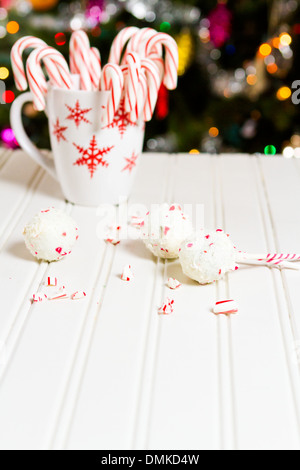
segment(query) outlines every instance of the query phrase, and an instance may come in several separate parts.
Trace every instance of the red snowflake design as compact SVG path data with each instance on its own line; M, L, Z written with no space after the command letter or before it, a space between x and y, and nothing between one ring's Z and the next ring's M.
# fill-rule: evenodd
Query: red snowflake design
M114 120L107 126L105 127L109 128L113 128L117 127L120 133L122 139L129 125L130 126L137 126L137 123L134 122L130 120L130 113L125 110L125 98L122 98L120 105L116 113L115 112Z
M57 139L58 144L61 141L59 140L67 141L67 140L64 134L65 132L68 128L67 126L61 126L59 122L59 118L57 118L56 123L53 124L53 134Z
M128 170L130 174L131 172L136 165L136 163L138 156L135 152L133 152L131 157L129 158L126 157L124 158L127 163L126 165L122 170L122 171L126 171Z
M70 106L66 104L65 106L67 107L70 112L66 119L73 120L74 120L75 123L77 128L78 128L82 121L83 122L90 124L92 123L85 117L86 114L90 112L92 108L81 109L80 105L79 100L77 100L74 107L73 108Z
M73 144L77 149L82 156L72 165L82 166L86 165L90 173L92 179L95 172L100 164L104 167L108 167L109 163L104 159L102 157L110 152L114 146L108 147L101 149L98 148L98 146L95 135L94 135L91 140L88 148L86 149L80 146L73 142Z

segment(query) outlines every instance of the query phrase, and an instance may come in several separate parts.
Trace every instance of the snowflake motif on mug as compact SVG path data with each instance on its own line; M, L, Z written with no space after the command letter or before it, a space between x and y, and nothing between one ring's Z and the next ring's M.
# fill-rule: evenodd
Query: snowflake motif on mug
M74 107L73 108L70 106L66 104L65 106L67 107L70 112L70 113L66 118L66 119L73 120L75 122L77 129L81 123L84 122L90 124L92 123L85 117L86 114L90 112L92 108L81 109L80 105L79 100L77 100Z
M61 126L59 122L59 118L57 118L56 123L53 124L53 130L52 134L56 137L58 144L62 140L67 142L67 140L64 134L65 132L68 128L67 126Z
M72 165L82 166L86 165L89 171L92 179L95 172L100 164L101 165L106 168L110 164L102 157L107 154L111 151L114 146L99 149L98 146L95 135L94 135L89 143L89 147L85 149L85 148L80 146L73 142L73 144L77 149L82 156Z
M120 105L115 115L113 121L105 128L113 128L117 127L119 131L121 138L123 138L128 126L137 126L137 123L130 120L130 113L125 110L125 98L122 98Z
M136 162L138 158L138 155L134 152L133 152L131 157L127 158L127 157L124 158L127 164L125 166L122 170L122 172L128 170L130 174L134 167L136 167Z

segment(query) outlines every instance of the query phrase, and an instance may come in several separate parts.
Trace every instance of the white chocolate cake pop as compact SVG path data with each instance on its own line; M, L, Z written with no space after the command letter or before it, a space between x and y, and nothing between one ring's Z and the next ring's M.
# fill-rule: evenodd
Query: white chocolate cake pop
M181 245L183 241L193 233L193 227L187 216L183 213L181 207L177 204L166 204L157 205L153 206L151 211L147 213L142 228L141 226L142 234L141 236L147 248L156 256L163 258L173 259L178 258Z
M74 220L62 211L54 208L50 208L40 212L25 226L23 234L26 246L33 256L40 260L42 260L50 262L59 260L71 253L72 250L75 243L78 238L78 229Z
M237 270L236 266L237 252L228 235L223 230L219 230L208 232L203 230L193 238L185 241L182 245L179 257L183 272L190 278L197 281L201 284L208 284L221 279L227 272Z

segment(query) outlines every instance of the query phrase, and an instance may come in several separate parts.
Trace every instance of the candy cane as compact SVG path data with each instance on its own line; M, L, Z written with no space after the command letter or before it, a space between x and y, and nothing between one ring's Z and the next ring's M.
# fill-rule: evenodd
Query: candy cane
M145 52L145 45L149 39L157 35L157 31L151 28L141 28L137 33L133 35L128 44L127 48L127 52L135 52L140 54L144 58L146 57ZM158 43L153 49L153 52L160 56L162 55L162 45ZM124 58L126 58L126 54L125 56Z
M119 65L121 60L122 53L125 45L126 45L127 41L139 31L139 28L135 27L127 27L123 29L122 29L115 38L112 44L109 56L109 58L108 62L111 63Z
M47 45L43 40L36 38L32 36L26 36L19 39L13 46L11 50L11 63L14 77L17 89L21 91L26 90L28 85L24 67L22 57L24 51L29 48L35 48L42 47Z
M150 37L145 46L145 56L151 58L151 55L156 54L156 49L159 44L163 45L165 49L165 74L163 82L168 89L171 90L175 89L177 85L179 56L178 55L178 47L175 40L167 34L163 33L158 33L154 36Z
M45 96L47 89L46 79L42 72L40 62L48 57L51 61L44 62L51 84L60 88L72 89L73 85L72 79L68 65L62 54L53 48L47 46L33 51L28 58L26 67L29 85L33 95L33 101L37 110L41 110L45 109Z
M99 87L101 75L101 57L100 53L98 49L94 47L90 48L90 67L91 65L90 71L90 75L92 83L93 89L95 90L99 90Z
M92 91L93 87L92 80L90 75L91 65L91 60L90 45L89 40L87 35L84 31L80 30L72 33L69 46L70 52L70 66L71 72L75 74L79 74L81 79L81 89L83 90Z
M126 65L122 67L124 73L124 67L128 68L127 69L127 75L124 81L125 93L125 110L130 113L132 117L134 122L136 122L138 115L138 96L139 86L141 67L141 61L137 53L128 53L126 61Z
M155 62L149 59L142 59L141 63L142 71L146 76L147 80L147 95L144 110L144 119L146 122L151 120L154 111L158 96L158 92L161 84L161 71L155 63Z
M102 117L103 127L107 126L112 123L115 114L119 106L122 94L123 87L124 83L124 79L123 74L120 67L117 65L109 63L110 64L106 64L103 70L100 81L100 89L103 91L111 91L111 94L107 102L106 111Z

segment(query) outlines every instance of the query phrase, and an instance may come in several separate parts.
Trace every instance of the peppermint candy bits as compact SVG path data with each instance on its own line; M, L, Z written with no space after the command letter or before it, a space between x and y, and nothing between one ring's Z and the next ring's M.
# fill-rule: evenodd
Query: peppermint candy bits
M207 284L222 279L227 272L236 270L237 251L230 240L228 235L222 230L218 230L210 232L202 230L197 236L185 241L182 245L179 257L183 272L190 278L197 281L201 284Z
M124 281L131 281L134 277L133 271L132 270L131 265L126 265L123 269L123 271L121 275L121 279Z
M216 314L222 314L227 315L234 314L238 312L238 307L237 303L233 300L224 300L216 302L213 308L213 312Z
M83 291L78 291L76 292L71 295L71 299L74 300L79 300L84 298L85 296L86 298L86 293Z
M172 299L167 298L158 310L158 314L165 315L169 315L173 313L174 311L174 300Z
M57 287L58 283L58 281L56 277L49 276L48 278L47 276L47 287Z
M169 277L167 281L167 285L170 289L175 290L175 289L179 289L182 285L177 279Z
M54 208L50 208L40 212L25 226L23 234L26 246L32 255L38 259L41 260L50 262L59 260L70 254L78 238L78 229L74 220L62 211Z
M183 241L193 233L193 229L191 223L178 204L173 204L169 205L165 203L160 205L153 205L151 211L146 214L144 224L141 229L142 233L141 236L147 248L157 257L172 259L178 258Z
M37 303L45 301L48 298L46 294L40 292L36 292L38 293L33 294L32 299L33 303Z

